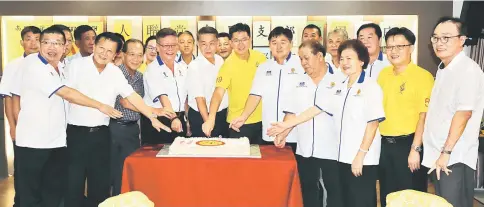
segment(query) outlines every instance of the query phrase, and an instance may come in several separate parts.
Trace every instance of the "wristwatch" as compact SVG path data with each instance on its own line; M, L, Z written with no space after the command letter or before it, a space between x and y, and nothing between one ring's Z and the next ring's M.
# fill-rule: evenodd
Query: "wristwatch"
M422 148L423 147L419 146L412 145L412 149L413 149L418 152L420 152L418 153L422 152Z
M445 150L443 147L441 153L450 155L452 152L451 150Z

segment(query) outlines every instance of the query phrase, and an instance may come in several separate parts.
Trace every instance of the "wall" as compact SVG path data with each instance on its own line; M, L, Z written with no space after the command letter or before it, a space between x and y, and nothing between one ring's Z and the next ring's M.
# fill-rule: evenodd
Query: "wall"
M140 16L138 15L148 16L152 15L161 16L264 16L331 15L419 15L418 54L419 65L435 74L438 61L433 54L429 39L433 31L434 24L442 16L448 16L453 14L453 1L447 1L280 1L161 1L146 1L142 2L128 1L33 1L29 2L21 1L1 1L0 6L0 16L10 15L45 16L57 15L74 16L106 16L113 15L118 16L125 15ZM0 178L5 167L2 162L5 149L0 147ZM4 134L0 133L0 140Z

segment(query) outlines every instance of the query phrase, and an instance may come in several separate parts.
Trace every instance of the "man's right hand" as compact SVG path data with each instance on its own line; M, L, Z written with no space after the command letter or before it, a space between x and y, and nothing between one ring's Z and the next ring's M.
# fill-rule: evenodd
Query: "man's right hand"
M210 119L208 119L204 124L203 122L202 129L202 130L207 137L210 137L212 131L214 127L215 121Z
M108 105L104 104L102 104L99 108L98 110L108 116L114 119L117 119L123 117L122 113L119 111Z
M11 126L10 127L10 132L11 140L14 141L15 141L16 137L16 128Z
M242 115L238 117L237 117L231 121L231 124L230 122L229 128L231 128L237 132L240 132L240 128L244 125L248 117Z

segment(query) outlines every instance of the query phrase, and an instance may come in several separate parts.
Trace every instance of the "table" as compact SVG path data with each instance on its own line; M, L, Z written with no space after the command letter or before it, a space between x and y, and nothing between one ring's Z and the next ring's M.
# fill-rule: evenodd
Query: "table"
M302 206L302 197L296 161L290 148L279 149L273 146L260 146L262 158L258 159L250 158L156 158L157 150L142 148L132 154L125 160L122 181L122 192L141 191L158 207L166 206L173 207L183 206L192 207L196 206L225 207L244 207L255 206L259 207L286 206Z

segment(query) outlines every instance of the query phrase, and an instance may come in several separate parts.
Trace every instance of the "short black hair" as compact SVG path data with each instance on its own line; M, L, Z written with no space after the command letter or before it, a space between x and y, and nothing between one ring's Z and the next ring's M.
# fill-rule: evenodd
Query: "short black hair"
M376 31L375 32L379 39L381 39L382 35L382 31L379 25L374 23L369 23L361 25L357 31L357 37L358 37L361 30L368 28L372 28Z
M158 31L156 35L156 39L163 38L167 36L173 36L177 37L177 35L176 31L170 28L162 28L162 29Z
M205 27L200 28L197 34L197 41L199 40L201 35L206 34L211 34L215 35L216 38L218 38L218 31L214 28L209 26L205 26Z
M71 29L68 27L62 24L55 24L51 26L54 26L62 30L63 31L67 31L71 33Z
M103 39L105 40L109 40L117 43L116 53L119 53L122 47L122 41L115 33L109 32L104 32L96 36L95 43L96 44L98 44L99 41Z
M187 34L191 36L194 41L195 39L193 35L190 31L186 30L188 31L185 31L178 33L178 37L179 37L184 34Z
M299 46L299 50L300 49L304 47L308 47L310 48L313 55L317 55L318 52L321 52L324 58L326 55L326 49L319 41L313 40L307 40L309 41L305 41Z
M293 37L292 31L288 29L284 28L280 26L277 27L275 27L269 34L268 38L269 42L273 37L277 37L281 35L285 36L289 41L292 41Z
M405 27L393 27L395 28L391 28L385 35L385 41L387 42L389 38L397 35L401 35L404 36L407 41L412 45L414 45L416 41L416 38L413 32L407 28Z
M459 35L463 36L467 36L468 34L468 29L466 23L459 18L454 17L444 16L445 17L441 17L435 25L433 31L435 31L436 27L440 24L446 22L450 22L456 25L457 29L458 29Z
M24 36L28 33L31 32L34 34L41 34L41 30L38 27L34 26L27 26L23 28L21 32L21 39L24 40Z
M147 48L148 44L151 40L155 40L156 42L156 36L152 35L153 36L148 37L145 42L144 47L144 53L146 50L146 46Z
M369 63L369 61L370 59L368 50L361 41L356 39L351 39L353 40L348 40L344 42L339 46L338 51L338 56L341 57L342 50L343 51L347 49L353 49L357 54L360 61L364 62L363 69L366 69Z
M229 28L229 39L232 39L232 35L236 32L246 32L249 37L251 36L250 27L246 24L242 23L238 23L236 24L235 24Z
M228 33L224 32L220 32L220 34L219 32L217 38L221 38L226 37L230 40L230 35Z
M81 40L83 34L89 31L93 31L95 34L96 36L96 32L95 31L91 26L87 25L81 25L77 27L74 31L74 36L75 40Z
M137 43L141 44L144 49L144 47L143 42L141 40L135 39L132 39L134 38L128 40L123 44L122 51L123 53L127 52L129 43ZM143 55L145 51L144 50L143 48Z
M313 24L309 24L305 26L303 30L304 33L304 30L309 29L315 29L317 30L317 34L318 34L320 38L322 35L321 28Z
M40 34L40 41L42 41L43 36L46 34L58 34L62 35L63 40L64 44L66 42L66 38L64 32L62 30L55 26L51 26L43 30Z

